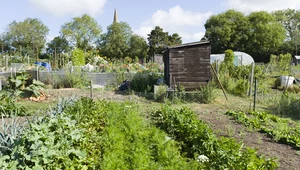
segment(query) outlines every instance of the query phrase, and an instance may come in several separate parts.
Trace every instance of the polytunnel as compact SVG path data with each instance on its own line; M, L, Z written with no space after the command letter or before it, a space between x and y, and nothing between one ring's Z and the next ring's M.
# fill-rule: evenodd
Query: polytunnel
M234 61L234 65L237 66L245 65L249 65L253 63L254 63L254 59L248 54L243 52L234 52L235 57ZM210 62L211 64L215 62L218 62L220 64L223 60L224 62L225 54L211 54L210 57Z

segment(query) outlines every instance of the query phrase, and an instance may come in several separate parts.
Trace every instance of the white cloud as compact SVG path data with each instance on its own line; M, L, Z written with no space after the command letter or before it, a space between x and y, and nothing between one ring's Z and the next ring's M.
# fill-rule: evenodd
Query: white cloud
M205 33L206 32L202 32L190 33L185 32L179 33L181 32L177 33L181 36L182 36L183 40L190 40L188 41L184 41L187 42L192 42L201 40L202 37L203 39L203 37Z
M182 38L183 42L199 41L203 36L204 34L204 28L203 26L206 21L212 14L211 12L204 13L200 13L182 9L182 8L178 5L168 10L170 11L159 10L154 13L150 19L142 23L139 29L135 31L138 34L144 37L148 37L147 36L155 26L159 26L165 30L163 31L167 31L171 33L178 33Z
M53 15L61 17L67 15L77 16L82 14L87 13L93 16L94 16L98 13L102 12L102 10L107 0L28 0L31 5L32 5L40 10L48 12Z
M299 9L300 7L300 0L226 0L225 5L227 9L235 9L242 12L249 13L255 11L260 11L262 10L270 12L277 10L285 9L289 8L294 9Z

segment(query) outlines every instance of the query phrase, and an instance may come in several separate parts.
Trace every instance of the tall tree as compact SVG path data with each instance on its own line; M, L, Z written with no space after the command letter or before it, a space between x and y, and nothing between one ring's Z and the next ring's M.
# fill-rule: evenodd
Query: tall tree
M271 54L277 52L283 41L285 37L285 31L283 27L276 21L273 15L266 12L254 12L247 16L244 16L244 14L233 10L230 10L223 13L210 17L207 21L205 25L206 31L205 38L212 42L212 53L223 53L227 49L242 51L248 53L253 57L255 61L268 61Z
M5 33L4 34L6 42L17 49L20 48L31 49L35 52L36 60L38 60L39 51L44 47L46 41L46 37L49 31L48 27L43 24L39 19L33 18L28 18L21 22L18 22L14 21L10 24L9 24L7 29Z
M250 23L249 27L250 31L249 38L249 43L246 44L246 52L253 56L256 62L257 61L261 61L265 62L269 61L270 55L276 53L279 48L282 44L285 38L285 30L282 25L281 25L277 22L272 14L262 11L260 12L254 12L252 13L247 17Z
M136 57L141 58L145 58L147 55L148 50L148 46L146 40L140 36L136 35L134 35L130 38L129 45L130 47L129 56L132 58Z
M287 9L285 10L280 10L273 12L273 14L278 22L283 25L286 31L286 38L283 45L281 47L282 53L287 53L296 54L300 53L298 51L300 43L299 41L300 35L299 28L300 30L300 11L298 10L291 9Z
M152 30L148 36L149 49L148 54L150 56L154 56L156 54L161 54L164 49L166 49L168 40L168 33L163 31L163 29L158 26L156 26L154 30Z
M180 34L175 33L171 35L170 36L168 32L164 32L163 29L158 26L156 26L148 35L149 50L148 53L149 56L153 56L156 54L161 54L163 50L165 50L168 46L173 45L181 44L182 43L181 38L179 35Z
M169 35L168 39L169 43L169 45L175 45L182 44L182 39L178 33L173 33L175 34Z
M48 43L47 44L47 50L46 48L47 53L53 56L52 59L53 59L54 67L56 67L56 64L58 60L61 66L64 62L61 56L62 53L65 53L69 51L70 50L69 45L67 41L64 37L56 36L58 37L56 37Z
M96 20L87 14L85 14L80 17L76 17L71 20L71 21L64 24L61 28L61 32L63 36L64 37L68 40L70 44L74 46L83 50L85 50L92 46L100 36L101 31L101 27L98 24Z
M114 23L109 26L108 25L107 31L108 29L107 33L103 34L101 37L99 42L100 54L111 58L124 58L129 55L129 47L130 49L129 43L133 33L130 26L125 22L114 22Z
M1 54L8 51L10 49L8 45L3 36L4 35L0 35L0 52Z
M224 53L225 50L229 49L243 51L245 50L245 43L246 43L248 39L249 32L248 25L249 27L249 22L243 13L233 10L229 10L225 12L211 17L206 21L205 26L206 29L205 38L212 42L212 53Z

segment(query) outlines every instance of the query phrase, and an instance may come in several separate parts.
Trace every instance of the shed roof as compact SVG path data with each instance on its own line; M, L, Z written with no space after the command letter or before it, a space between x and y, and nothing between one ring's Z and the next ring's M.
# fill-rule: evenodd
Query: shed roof
M194 42L182 44L179 45L169 46L168 49L173 49L183 47L192 46L204 44L208 44L211 42L207 41L196 41L198 42Z

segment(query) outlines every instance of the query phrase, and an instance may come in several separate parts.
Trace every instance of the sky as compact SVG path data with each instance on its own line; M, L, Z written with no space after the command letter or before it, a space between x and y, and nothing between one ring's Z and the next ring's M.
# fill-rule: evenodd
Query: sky
M50 30L46 40L49 41L59 34L61 26L75 17L79 17L86 13L95 18L102 29L102 33L106 32L106 28L112 23L113 19L114 9L117 10L119 21L127 22L135 33L145 38L155 26L159 26L170 33L177 33L181 36L184 43L199 41L203 36L205 32L204 24L209 17L227 11L225 10L234 9L247 14L251 12L264 10L270 12L277 10L285 9L289 8L294 9L300 9L300 0L0 0L0 34L4 32L8 24L14 21L22 21L28 18L39 18Z

